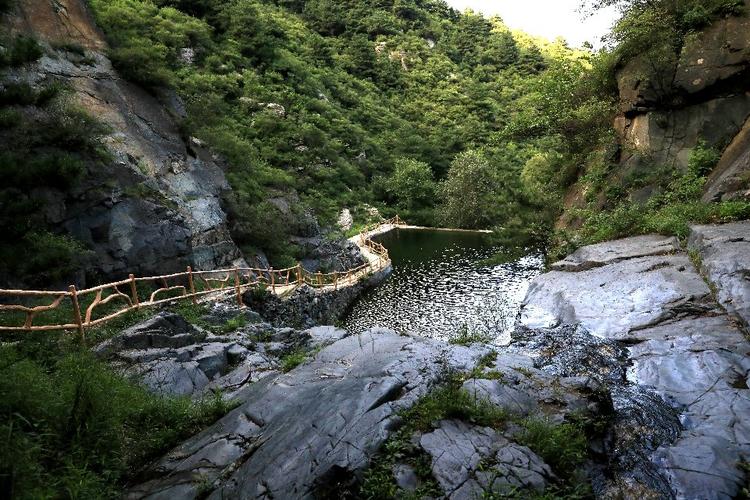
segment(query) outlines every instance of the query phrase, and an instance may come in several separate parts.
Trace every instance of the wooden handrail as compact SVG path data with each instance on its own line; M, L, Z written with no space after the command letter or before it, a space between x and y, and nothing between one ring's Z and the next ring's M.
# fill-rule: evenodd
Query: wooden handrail
M281 294L304 284L319 288L330 287L334 290L353 285L370 274L384 269L390 262L388 251L383 245L370 239L371 233L383 227L405 225L397 214L394 218L365 226L358 235L361 250L370 252L375 255L375 259L367 259L366 263L351 269L326 273L308 271L300 264L285 269L237 268L204 271L194 270L188 265L187 271L158 276L138 277L131 274L126 279L79 290L73 284L65 291L23 290L0 289L0 297L30 297L51 299L51 303L34 306L19 304L0 304L0 311L15 311L24 315L23 326L0 326L0 332L17 331L37 331L76 330L83 341L85 328L101 324L133 310L188 298L197 304L197 297L215 298L233 291L238 302L242 306L242 291L262 285L270 285L272 292ZM72 321L67 323L38 325L32 324L36 314L59 308L68 296L72 310ZM123 307L100 318L93 318L96 308L109 303L120 298L124 303ZM160 282L160 286L149 295L147 300L140 300L137 284L146 282ZM92 294L94 299L82 310L81 299ZM174 296L158 299L157 295L180 292ZM129 295L118 288L128 285ZM200 281L204 285L201 291L196 286ZM170 285L167 280L182 280Z

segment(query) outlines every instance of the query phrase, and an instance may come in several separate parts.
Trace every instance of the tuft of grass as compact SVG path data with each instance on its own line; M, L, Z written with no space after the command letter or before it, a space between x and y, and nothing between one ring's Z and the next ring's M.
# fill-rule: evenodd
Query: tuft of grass
M477 330L469 328L465 323L449 336L448 340L449 344L468 346L475 343L489 343L493 340L492 336L487 333L481 332Z
M301 349L296 350L287 354L281 358L280 362L281 364L281 368L284 373L288 372L292 370L303 363L308 359L308 355L305 351Z
M12 40L4 53L0 53L0 67L5 66L17 67L29 62L37 61L43 54L42 48L36 40L30 37L21 35ZM0 0L0 13L3 9L3 3L8 0Z
M586 460L588 453L588 447L586 435L582 427L575 423L569 423L555 424L546 418L534 416L521 420L520 424L523 430L516 438L519 443L528 447L543 459L552 469L555 474L562 478L568 478L577 477L581 466Z

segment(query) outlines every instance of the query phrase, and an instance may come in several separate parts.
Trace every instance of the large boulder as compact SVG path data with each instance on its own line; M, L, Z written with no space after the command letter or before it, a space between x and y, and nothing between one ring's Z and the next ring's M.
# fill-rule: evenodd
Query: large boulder
M472 498L480 498L487 493L508 494L519 489L543 491L547 485L554 477L548 465L538 456L527 447L511 442L491 428L470 425L461 421L448 420L440 422L437 429L420 437L420 445L430 455L432 462L432 472L449 499L461 500ZM489 459L490 466L480 467L480 463Z
M714 85L725 84L733 78L742 77L750 68L750 17L730 16L716 22L705 30L687 38L680 55L673 84L676 89L691 94L702 92Z
M567 324L580 323L595 335L607 338L626 339L631 336L631 332L671 318L679 317L697 310L701 311L710 309L710 290L685 254L657 256L638 257L575 273L553 271L536 278L531 284L521 309L521 324L529 328L544 328ZM614 243L612 248L623 247L622 243ZM614 253L611 258L617 260Z

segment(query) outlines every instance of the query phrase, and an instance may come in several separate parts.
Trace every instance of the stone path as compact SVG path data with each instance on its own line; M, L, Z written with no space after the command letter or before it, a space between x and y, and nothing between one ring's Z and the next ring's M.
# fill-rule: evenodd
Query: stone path
M622 341L628 348L630 366L626 375L631 382L653 390L679 411L682 428L677 439L656 449L650 457L668 482L676 498L697 499L730 499L737 495L746 478L739 464L750 459L750 345L744 333L750 313L750 222L718 226L694 226L691 232L688 248L701 260L708 284L673 238L651 236L631 238L582 248L564 260L552 266L552 271L537 278L532 284L522 307L520 323L529 328L553 327L564 324L581 324L595 336ZM711 288L718 290L715 300Z

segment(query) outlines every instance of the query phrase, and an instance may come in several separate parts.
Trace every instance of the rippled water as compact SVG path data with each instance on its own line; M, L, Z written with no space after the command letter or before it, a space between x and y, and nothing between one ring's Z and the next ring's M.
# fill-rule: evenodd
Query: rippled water
M483 262L497 252L498 248L493 246L486 235L475 233L398 229L376 238L388 248L393 262L393 273L386 281L364 294L354 305L345 319L346 329L358 333L375 326L390 328L400 332L447 339L464 328L490 336L501 345L509 340L509 331L531 279L541 272L543 265L542 254L532 254L512 262L496 265Z

